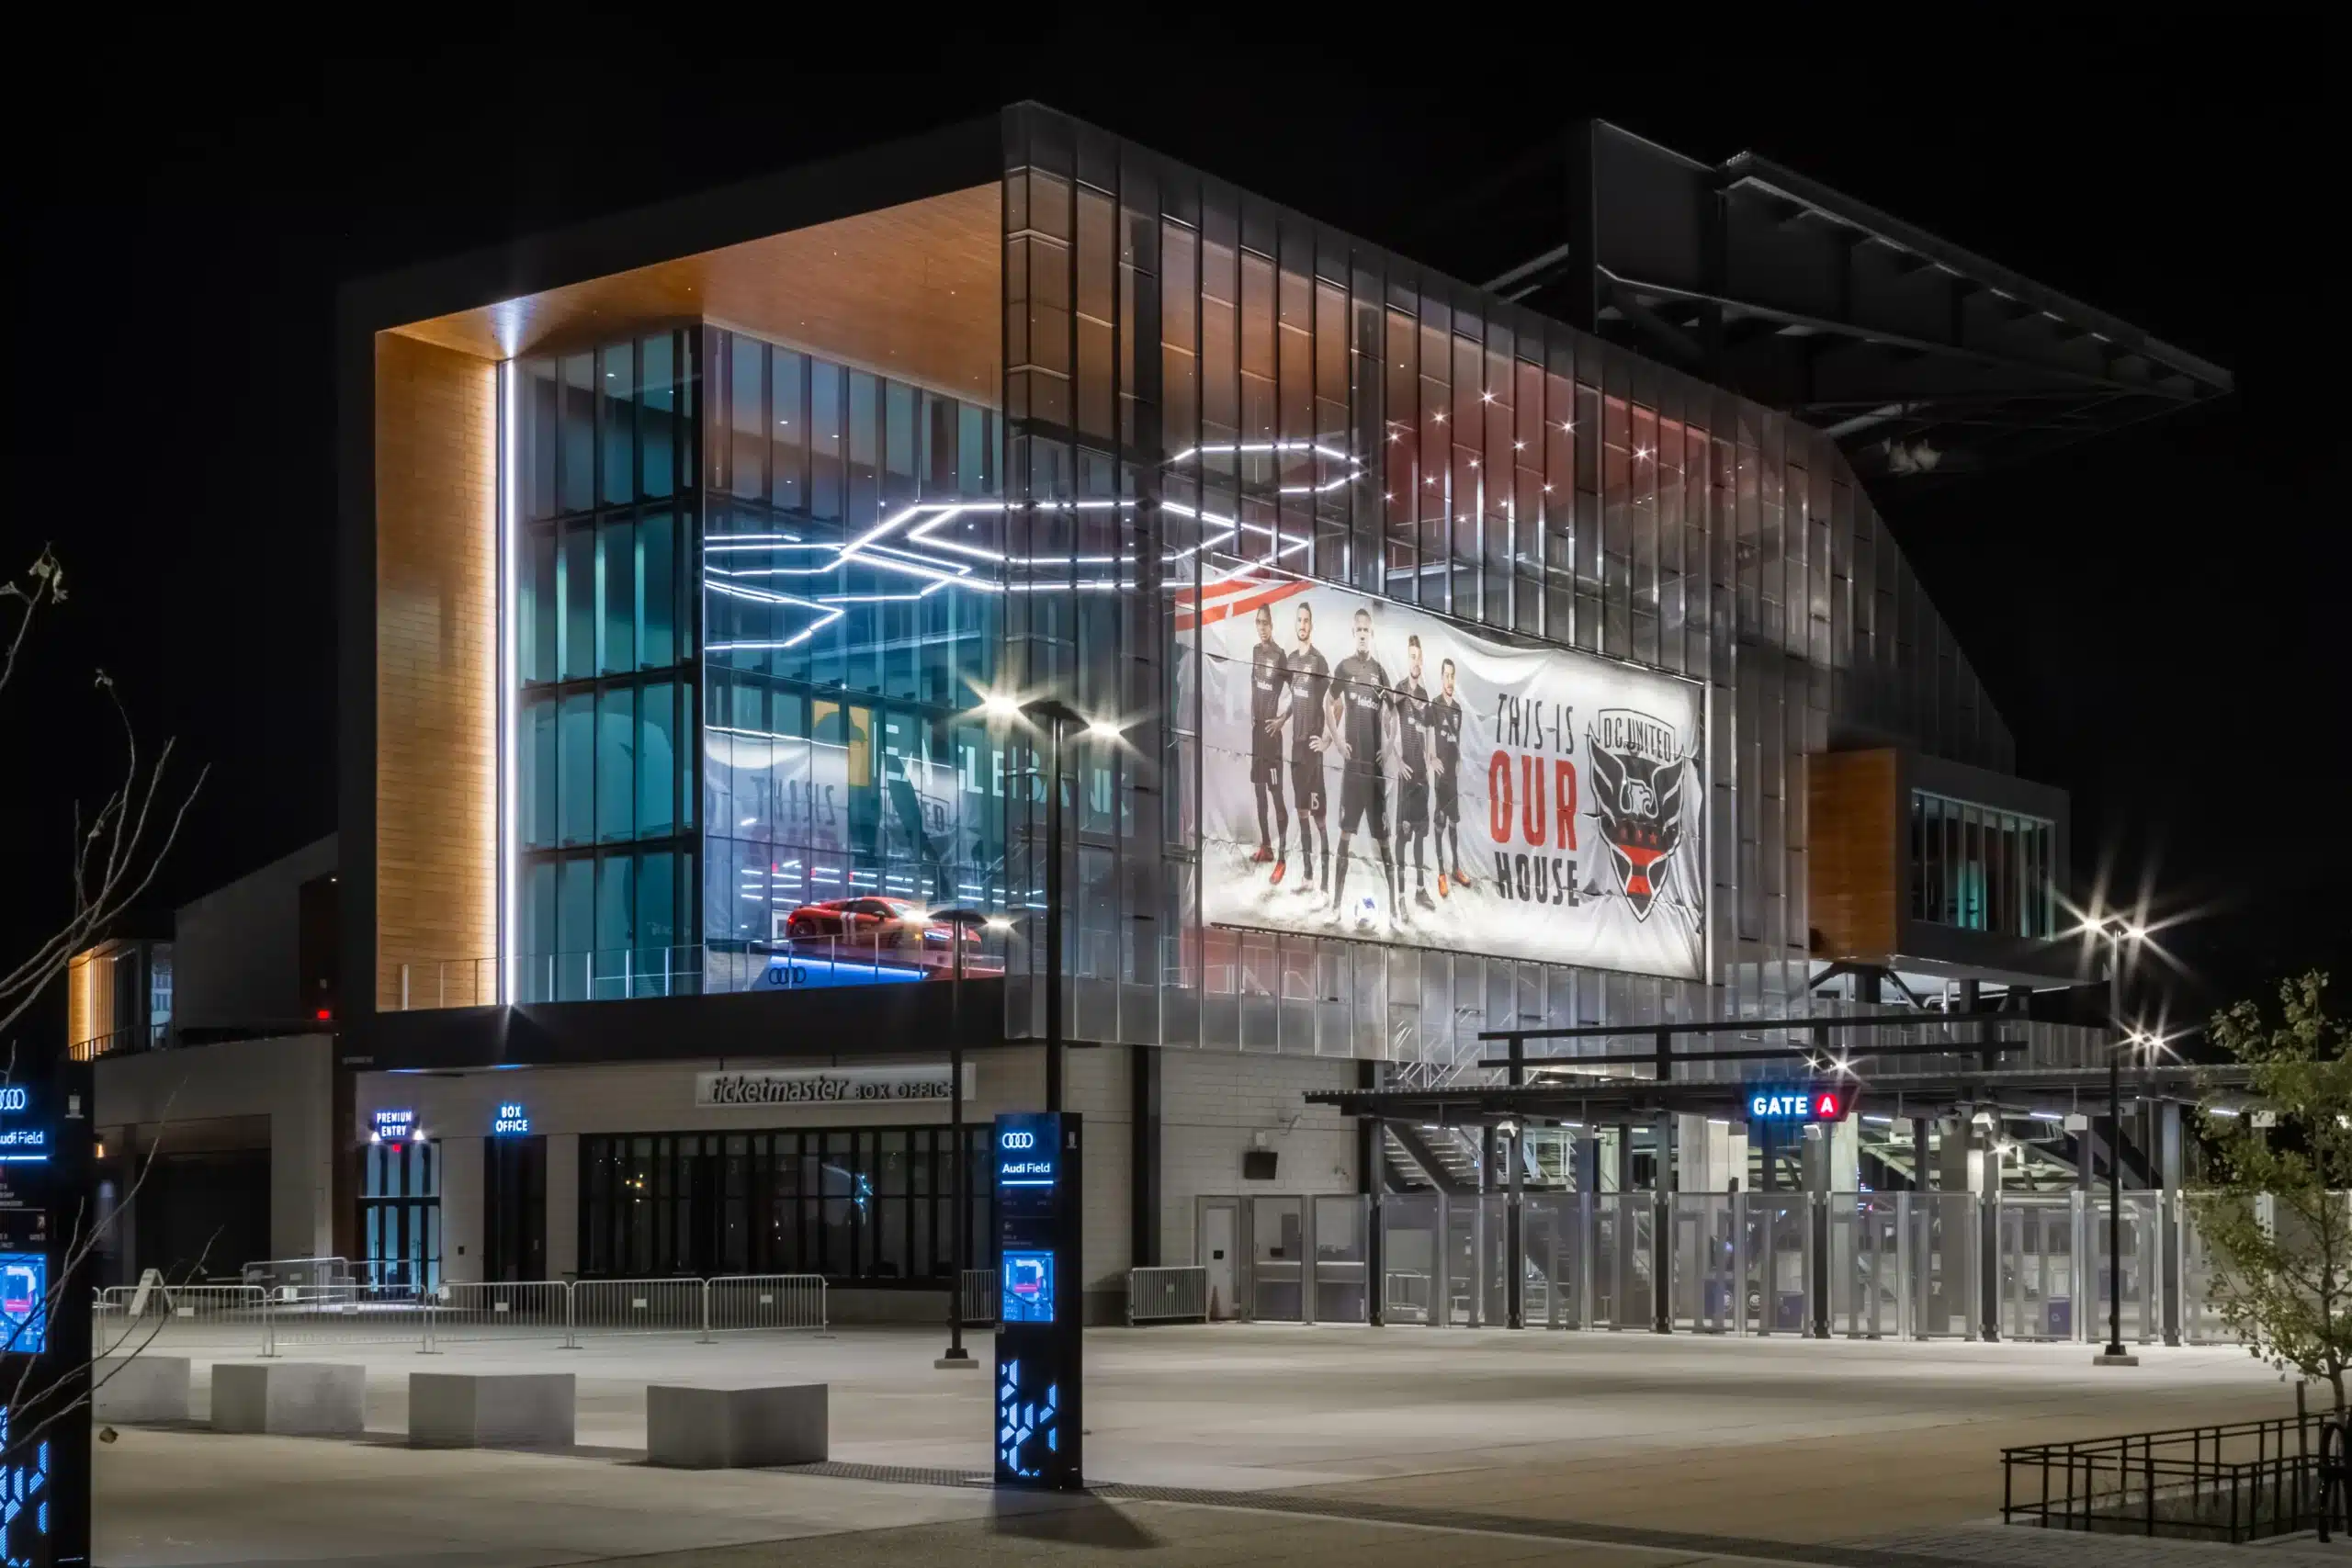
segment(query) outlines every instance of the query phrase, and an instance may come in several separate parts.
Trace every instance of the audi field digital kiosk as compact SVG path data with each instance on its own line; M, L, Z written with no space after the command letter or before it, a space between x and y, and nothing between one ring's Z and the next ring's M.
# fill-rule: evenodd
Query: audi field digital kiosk
M91 1070L88 1064L67 1062L51 1078L0 1084L0 1378L6 1381L6 1402L0 1409L0 1563L35 1568L74 1568L89 1562L92 1318L88 1280L95 1237Z
M1082 1486L1082 1313L1080 1117L1075 1113L1002 1113L994 1120L992 1147L998 1226L1000 1308L995 1344L993 1472L996 1485L1072 1491Z

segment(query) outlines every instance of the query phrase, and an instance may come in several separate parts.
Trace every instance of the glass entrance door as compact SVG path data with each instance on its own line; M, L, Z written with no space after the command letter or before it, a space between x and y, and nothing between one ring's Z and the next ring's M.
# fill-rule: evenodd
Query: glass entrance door
M441 1281L440 1150L437 1143L407 1138L368 1144L361 1148L360 1226L366 1268L360 1283L374 1293L407 1296L436 1291Z
M546 1280L546 1140L543 1134L492 1136L485 1145L482 1279L492 1283Z

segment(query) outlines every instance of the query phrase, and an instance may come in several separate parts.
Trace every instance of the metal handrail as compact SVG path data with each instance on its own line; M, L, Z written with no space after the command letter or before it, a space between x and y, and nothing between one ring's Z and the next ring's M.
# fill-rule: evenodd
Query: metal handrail
M387 1010L411 1011L494 1005L506 998L523 1002L623 999L792 988L787 972L796 963L887 971L948 969L953 950L902 934L862 939L837 935L793 937L773 941L716 941L661 947L634 947L435 959L401 963L397 969L398 991ZM1000 941L967 948L967 975L996 976L1005 969Z
M126 1027L69 1044L69 1058L78 1062L93 1061L104 1056L139 1050L164 1049L171 1040L171 1024L167 1021Z
M2004 1521L2046 1528L2215 1539L2236 1543L2310 1529L2321 1506L2318 1462L2324 1442L2319 1429L2328 1416L2305 1415L2004 1449Z

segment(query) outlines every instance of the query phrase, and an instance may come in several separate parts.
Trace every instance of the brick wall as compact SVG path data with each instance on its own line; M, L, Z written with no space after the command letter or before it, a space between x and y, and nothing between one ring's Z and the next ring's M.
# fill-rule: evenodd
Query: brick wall
M413 964L413 985L438 991L437 962L491 957L496 950L496 377L492 363L390 333L378 335L376 362L377 678L376 1006L399 1006L401 964ZM448 984L472 989L474 969L460 968Z
M1193 1262L1197 1196L1353 1193L1356 1190L1355 1134L1351 1122L1330 1108L1304 1105L1304 1091L1353 1088L1357 1079L1354 1062L1204 1051L1170 1050L1162 1056L1162 1262L1172 1265ZM1277 1178L1271 1181L1243 1181L1241 1156L1260 1132L1278 1156Z

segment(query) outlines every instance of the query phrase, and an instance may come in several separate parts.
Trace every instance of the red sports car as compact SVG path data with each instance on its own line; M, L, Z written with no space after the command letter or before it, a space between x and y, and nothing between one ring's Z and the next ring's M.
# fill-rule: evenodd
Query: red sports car
M952 927L933 920L926 905L906 899L868 896L811 903L794 909L786 919L786 936L795 942L839 939L846 945L948 950ZM964 936L967 944L978 945L981 940L978 929L967 927Z

